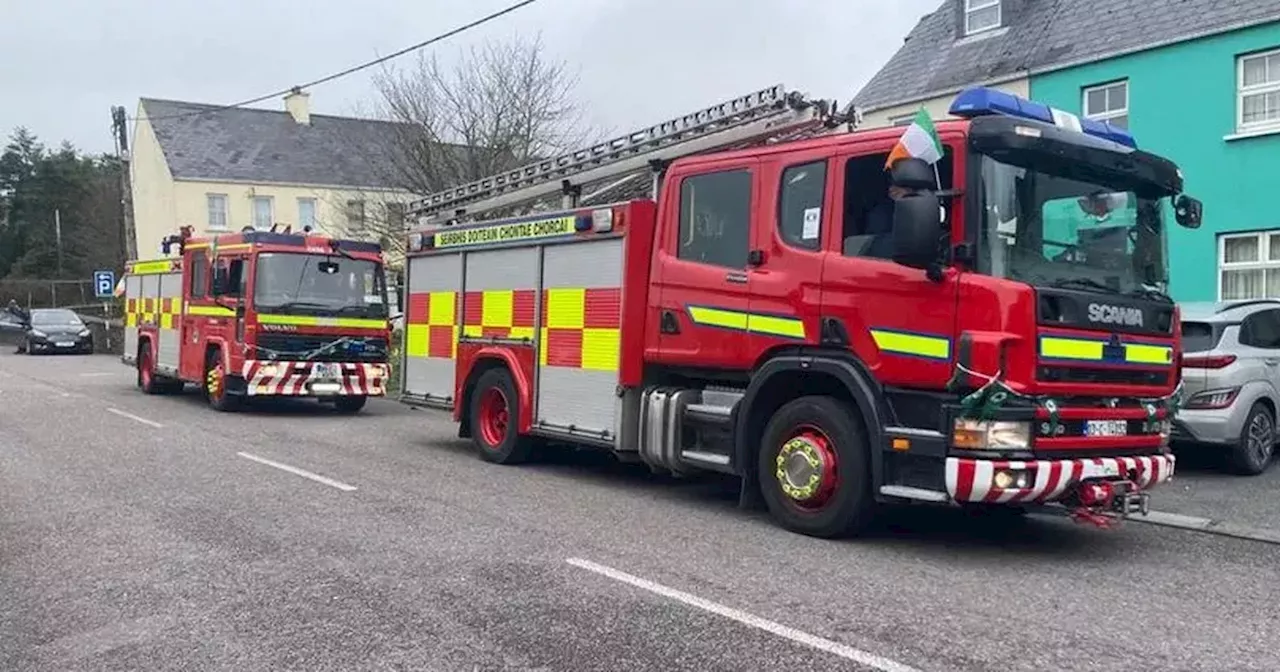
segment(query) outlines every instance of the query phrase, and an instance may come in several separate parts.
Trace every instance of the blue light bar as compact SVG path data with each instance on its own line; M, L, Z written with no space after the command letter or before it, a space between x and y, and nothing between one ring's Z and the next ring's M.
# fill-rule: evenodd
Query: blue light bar
M953 116L969 119L982 116L999 115L1028 119L1054 125L1064 129L1083 133L1136 149L1136 141L1128 131L1104 121L1080 118L1073 114L1002 91L985 87L972 87L961 92L952 103L949 112Z

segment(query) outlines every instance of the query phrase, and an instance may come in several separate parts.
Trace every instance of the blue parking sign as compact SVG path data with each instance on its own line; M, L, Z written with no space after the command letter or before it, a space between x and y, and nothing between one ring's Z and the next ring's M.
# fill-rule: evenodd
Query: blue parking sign
M115 285L115 276L113 271L107 270L103 271L95 271L93 276L96 298L109 298L113 296Z

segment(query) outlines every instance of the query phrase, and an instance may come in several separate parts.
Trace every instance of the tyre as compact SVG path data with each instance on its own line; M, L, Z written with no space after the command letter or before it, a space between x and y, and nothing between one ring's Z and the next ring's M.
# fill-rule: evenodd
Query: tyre
M758 478L762 495L772 516L785 529L814 537L831 538L853 535L865 528L874 516L875 505L871 490L870 457L871 446L855 409L828 396L808 396L789 402L775 412L764 430L758 457Z
M239 410L242 401L238 396L227 393L227 372L220 352L214 351L209 356L206 362L203 388L206 400L213 409L222 412L231 412Z
M136 361L137 377L137 386L144 394L153 395L163 393L162 384L157 380L150 350L146 344L141 344L138 349Z
M1276 437L1276 428L1275 419L1269 409L1263 403L1255 403L1247 416L1239 438L1230 455L1230 460L1233 470L1244 475L1259 475L1268 469L1273 456Z
M367 396L341 396L334 399L334 405L337 410L342 413L354 414L363 409L367 402Z
M503 464L518 464L527 461L531 456L533 444L532 439L519 435L520 417L519 403L515 385L509 372L504 368L495 368L482 373L470 398L469 421L472 439L481 458L492 463Z

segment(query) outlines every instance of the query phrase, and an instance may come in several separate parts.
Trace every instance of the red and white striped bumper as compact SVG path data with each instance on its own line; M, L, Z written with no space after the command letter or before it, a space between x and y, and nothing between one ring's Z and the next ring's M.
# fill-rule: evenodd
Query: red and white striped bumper
M388 365L369 363L325 363L248 360L244 363L243 376L246 382L246 393L250 396L319 396L336 395L385 396L385 385L389 372ZM335 371L324 371L320 369L331 367Z
M949 496L957 502L1008 503L1046 503L1058 501L1067 495L1073 486L1086 479L1099 478L1129 478L1141 491L1167 481L1173 475L1175 463L1174 455L1155 455L1153 456L1022 461L985 460L949 457L946 462L946 486ZM1002 470L1034 472L1031 487L1002 489L995 484L995 474Z

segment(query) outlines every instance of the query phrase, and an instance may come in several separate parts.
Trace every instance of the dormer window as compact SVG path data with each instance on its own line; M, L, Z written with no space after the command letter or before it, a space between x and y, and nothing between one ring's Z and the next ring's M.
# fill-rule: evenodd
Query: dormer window
M1001 26L1001 0L964 0L964 27L966 36L995 29Z

